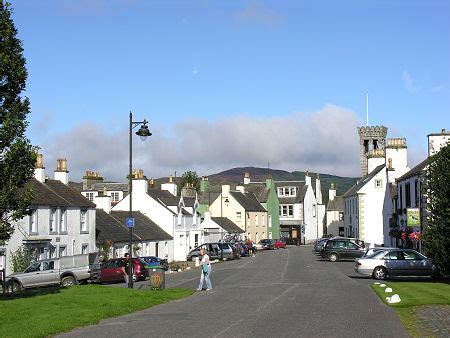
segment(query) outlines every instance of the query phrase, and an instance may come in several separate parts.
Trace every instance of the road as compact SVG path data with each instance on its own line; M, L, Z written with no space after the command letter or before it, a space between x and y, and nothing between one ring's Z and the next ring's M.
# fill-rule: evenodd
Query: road
M310 246L295 247L258 253L255 257L243 258L239 260L215 264L211 276L214 290L197 292L193 296L180 300L164 304L125 316L104 320L97 325L81 328L64 335L66 337L115 337L119 336L136 337L162 336L171 337L201 336L208 337L317 337L408 337L394 311L383 304L371 289L372 279L358 276L353 270L354 262L339 262L333 263L319 259L312 251ZM167 287L196 288L200 273L199 268L190 271L167 275Z

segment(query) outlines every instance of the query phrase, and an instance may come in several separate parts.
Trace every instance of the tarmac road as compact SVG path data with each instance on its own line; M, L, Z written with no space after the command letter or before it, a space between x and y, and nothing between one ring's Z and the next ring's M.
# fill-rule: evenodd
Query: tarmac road
M372 279L358 276L353 270L354 262L330 262L322 260L312 252L312 246L291 247L287 249L261 252L255 256L213 265L213 271L211 275L213 290L199 292L188 298L160 305L128 315L104 320L97 325L77 329L62 336L65 337L185 337L192 336L215 337L361 337L408 337L394 311L383 304L371 289ZM167 275L166 287L196 288L199 280L200 270L194 269L190 271ZM148 281L144 283L137 283L136 287L147 285Z

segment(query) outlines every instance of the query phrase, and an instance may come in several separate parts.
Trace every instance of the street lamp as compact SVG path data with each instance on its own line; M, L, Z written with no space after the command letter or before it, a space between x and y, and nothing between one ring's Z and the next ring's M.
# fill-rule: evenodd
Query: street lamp
M136 133L136 135L140 136L141 140L145 141L147 137L152 135L148 128L148 121L144 119L143 121L132 121L132 113L130 110L129 119L129 218L131 219L133 218L132 209L132 130L139 125L141 125L140 129ZM130 271L128 287L133 289L133 252L132 248L133 232L133 228L131 225L129 228L129 267Z

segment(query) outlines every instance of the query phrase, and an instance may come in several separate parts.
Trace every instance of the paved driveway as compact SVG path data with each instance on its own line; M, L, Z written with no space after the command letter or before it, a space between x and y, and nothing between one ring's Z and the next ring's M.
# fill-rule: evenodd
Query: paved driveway
M269 251L258 253L255 258L246 258L214 265L211 277L214 290L198 292L191 297L158 306L132 314L103 321L97 325L75 330L65 335L73 337L99 337L112 336L142 337L157 336L178 337L194 336L217 337L260 337L293 336L309 337L314 336L345 337L407 337L407 333L401 325L394 311L384 305L370 289L371 279L358 277L353 271L353 262L340 262L332 263L321 260L311 252L311 246L290 247L286 250ZM196 269L192 271L167 276L167 287L177 287L196 288L201 270Z

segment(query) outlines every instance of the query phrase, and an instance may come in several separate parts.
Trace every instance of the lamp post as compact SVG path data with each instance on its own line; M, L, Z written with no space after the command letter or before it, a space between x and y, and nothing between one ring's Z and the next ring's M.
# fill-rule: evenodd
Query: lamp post
M129 119L129 218L131 219L133 218L132 207L132 130L140 124L141 125L140 129L135 134L139 136L143 142L147 137L152 135L147 126L148 122L147 120L139 121L133 121L132 117L132 113L130 110ZM128 287L133 289L133 251L132 247L133 235L133 228L131 225L129 228L129 267L130 271Z

